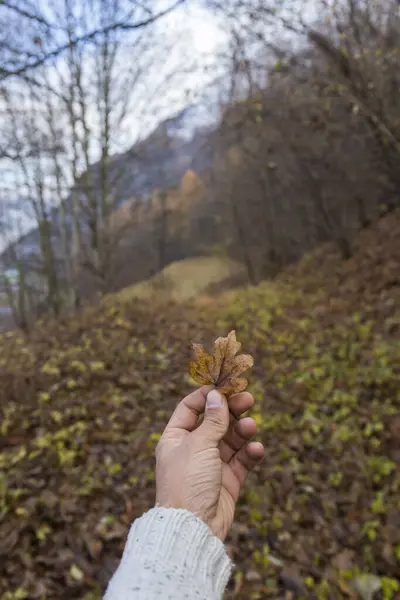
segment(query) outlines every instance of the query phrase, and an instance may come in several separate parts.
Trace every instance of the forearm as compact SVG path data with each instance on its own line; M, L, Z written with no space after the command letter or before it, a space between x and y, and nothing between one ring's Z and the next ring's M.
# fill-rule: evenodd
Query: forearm
M221 600L231 571L231 563L220 540L213 535L207 525L188 511L175 509L154 508L133 523L130 531L121 562L109 585L104 600L152 600L160 598L164 600Z

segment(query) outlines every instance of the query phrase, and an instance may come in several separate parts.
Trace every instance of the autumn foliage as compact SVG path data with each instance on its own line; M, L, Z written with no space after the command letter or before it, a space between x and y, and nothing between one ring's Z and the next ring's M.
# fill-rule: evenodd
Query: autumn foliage
M236 339L236 332L232 330L226 338L220 337L215 342L215 350L212 355L208 354L204 349L202 345L197 343L192 346L196 356L196 361L190 363L190 374L196 382L202 385L213 385L223 394L227 396L244 391L248 385L247 379L240 377L242 373L252 367L254 363L252 355L236 355L242 346Z
M223 294L201 303L145 302L112 297L68 320L40 323L28 337L17 331L0 336L0 599L98 600L121 555L131 521L154 504L154 448L175 405L194 386L187 370L193 340L209 345L219 335L234 330L254 361L249 390L257 399L252 414L266 449L266 460L250 476L240 500L227 549L237 566L226 596L237 600L295 598L342 600L371 598L371 589L379 590L373 598L398 598L400 583L400 345L400 215L394 212L354 240L355 256L344 263L334 245L323 248L282 273L277 280ZM239 356L234 332L218 341L213 357L197 347L198 362L192 373L207 378L206 365L213 383L228 393L224 356L237 376L252 362Z

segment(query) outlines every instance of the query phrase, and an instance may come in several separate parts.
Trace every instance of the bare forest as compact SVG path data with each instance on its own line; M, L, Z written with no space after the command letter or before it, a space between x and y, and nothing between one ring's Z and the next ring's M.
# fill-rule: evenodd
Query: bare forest
M337 243L345 259L351 256L355 233L398 205L399 110L398 103L398 9L396 3L355 1L301 5L235 1L207 6L210 19L217 19L226 37L213 65L215 74L205 85L214 89L215 122L192 132L196 147L186 166L198 177L188 194L181 186L182 175L168 157L179 161L179 139L161 123L155 132L139 130L147 118L160 114L159 98L178 88L191 89L193 76L200 80L203 67L186 45L184 60L165 60L181 42L166 37L161 20L180 7L172 5L158 11L129 2L84 3L66 0L48 8L49 17L39 7L2 2L1 131L0 152L3 297L18 324L27 327L41 314L72 311L88 298L97 297L149 277L173 261L212 251L223 252L244 264L251 284L269 277L316 246L329 240ZM157 174L144 191L134 183L148 165Z
M240 499L227 550L236 566L225 597L235 599L400 600L400 315L400 4L393 0L0 0L0 600L99 600L119 560L130 523L154 502L154 448L177 401L197 385L188 371L191 341L208 343L235 330L254 363L249 389L257 401L252 413L267 451L265 462L255 469Z

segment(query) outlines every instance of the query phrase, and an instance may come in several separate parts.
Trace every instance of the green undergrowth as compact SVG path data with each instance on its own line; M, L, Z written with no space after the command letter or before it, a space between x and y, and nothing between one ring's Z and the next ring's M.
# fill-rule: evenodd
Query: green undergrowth
M267 283L256 288L233 293L227 306L221 306L217 312L218 326L221 332L234 328L245 349L255 356L255 372L250 389L257 401L253 413L266 448L266 461L252 478L239 509L240 521L249 524L250 535L260 541L252 554L238 550L246 571L255 568L262 576L253 597L278 597L277 576L283 565L294 565L298 585L304 587L304 597L330 598L347 597L353 593L354 582L364 575L376 574L380 578L382 598L394 598L400 589L400 454L400 339L388 325L399 322L394 310L382 320L366 319L360 306L354 312L344 311L335 319L326 309L326 293L323 288L313 294L306 294L289 284Z
M151 301L115 296L69 319L40 323L28 337L17 331L0 335L0 600L34 599L47 600L99 600L107 582L118 563L131 521L154 504L154 449L175 404L194 387L187 370L192 340L209 346L216 337L235 329L244 349L256 358L249 386L257 401L252 413L267 451L265 461L250 476L241 498L227 548L236 565L226 598L394 599L400 594L400 293L399 218L395 215L362 236L353 259L343 264L335 254L311 256L286 271L275 281L181 304L153 295Z

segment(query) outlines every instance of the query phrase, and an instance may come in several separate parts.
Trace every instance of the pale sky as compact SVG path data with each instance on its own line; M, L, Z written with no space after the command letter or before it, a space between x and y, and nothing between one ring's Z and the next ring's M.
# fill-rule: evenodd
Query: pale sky
M122 152L128 149L138 138L143 139L159 122L183 109L186 105L202 102L201 95L209 83L214 79L218 62L218 54L226 44L226 35L218 24L217 19L202 6L200 0L189 0L188 3L158 22L156 26L160 29L164 37L176 46L175 50L166 56L164 64L160 66L160 72L171 70L182 61L183 52L187 54L189 61L197 62L199 68L184 74L167 92L154 99L154 105L148 111L145 105L139 117L137 110L132 111L132 117L126 121L119 137L115 152ZM18 229L24 231L30 229L34 223L24 214L17 214L15 220L18 224ZM0 160L0 176L5 186L9 177L4 170L5 165ZM8 242L10 238L3 239L0 232L0 251ZM170 5L171 0L159 0ZM8 170L12 165L7 165ZM9 180L13 179L12 174ZM5 197L3 192L1 196Z
M157 26L167 40L176 41L176 49L171 52L165 65L160 67L160 74L163 68L173 70L175 63L179 70L183 52L187 53L189 61L197 62L198 66L191 72L185 73L181 79L182 85L178 85L173 89L168 89L167 93L160 101L156 115L146 115L140 124L141 130L136 133L141 138L147 134L149 129L153 129L157 123L176 113L187 105L194 104L202 102L202 94L210 83L214 80L217 70L221 65L218 56L227 45L227 37L215 15L205 9L200 0L189 0L186 4L158 22ZM139 123L132 124L133 128Z

